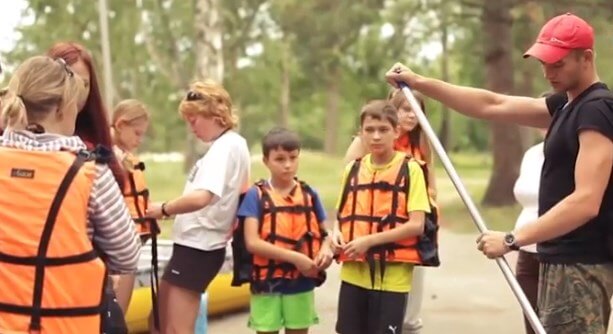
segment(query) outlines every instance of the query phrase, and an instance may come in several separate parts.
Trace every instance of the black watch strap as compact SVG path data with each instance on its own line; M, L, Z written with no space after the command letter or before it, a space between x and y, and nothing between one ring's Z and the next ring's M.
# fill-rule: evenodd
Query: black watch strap
M161 207L161 211L165 218L171 217L170 216L166 210L166 208L167 202L163 202L165 203L162 203Z

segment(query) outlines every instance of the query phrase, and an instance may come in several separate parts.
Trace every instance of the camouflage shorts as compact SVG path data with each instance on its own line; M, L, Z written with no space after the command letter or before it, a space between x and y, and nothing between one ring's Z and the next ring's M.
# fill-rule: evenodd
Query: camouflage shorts
M562 265L541 263L539 281L538 308L540 319L545 329L548 334L605 334L608 324L611 311L610 300L613 293L613 264L600 264L592 265L582 264Z

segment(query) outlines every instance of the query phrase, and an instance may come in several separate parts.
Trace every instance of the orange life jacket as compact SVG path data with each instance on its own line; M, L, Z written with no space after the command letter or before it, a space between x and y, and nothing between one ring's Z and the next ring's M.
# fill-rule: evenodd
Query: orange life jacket
M411 145L410 138L408 134L404 134L394 141L394 149L396 150L412 156L414 158L419 161L425 161L425 158L422 153L419 147L415 147Z
M87 234L88 205L94 180L97 174L94 159L99 156L84 150L76 154L67 151L53 152L27 151L4 147L0 149L0 188L6 195L0 197L0 287L0 333L100 333L103 292L106 276L105 264L99 259Z
M323 224L322 218L317 216L313 201L313 190L301 180L286 198L272 191L263 179L256 183L260 199L260 205L259 232L260 238L276 246L300 252L314 259L319 252L321 245L327 234ZM272 279L278 278L294 280L302 276L293 264L281 262L250 254L247 252L243 234L244 230L244 222L241 218L235 231L232 245L235 258L233 286L239 286L248 282L257 287ZM325 272L321 272L315 283L320 286L325 280ZM248 269L250 277L246 276Z
M124 161L124 165L129 164L128 168L126 168L123 195L133 220L137 225L137 230L142 237L148 237L154 234L159 234L160 230L156 220L145 216L149 201L149 192L144 175L145 166L144 162L140 161L131 154L126 154Z
M297 186L290 192L289 196L284 197L270 190L266 182L262 180L256 183L260 196L261 214L259 229L260 238L278 247L297 251L304 254L313 259L318 255L322 242L325 237L325 229L321 226L322 220L317 216L314 205L312 191L306 183L299 181ZM253 282L278 278L283 278L293 280L300 277L300 273L293 264L280 262L253 255Z
M362 159L357 159L352 166L345 182L340 201L338 212L338 219L344 242L349 242L359 237L394 229L399 225L407 222L409 217L406 205L408 198L410 186L410 179L408 163L411 157L407 156L386 170L373 172L366 168L362 168ZM367 261L373 265L376 259L382 262L381 270L384 271L384 262L394 262L411 263L424 266L439 266L437 238L438 221L436 208L431 204L431 213L426 215L424 235L411 237L392 243L372 247L365 256L357 259L349 259L341 252L339 261ZM424 170L425 165L419 164Z
M126 153L123 163L125 171L124 176L124 183L123 196L132 218L143 243L151 237L151 260L152 270L150 274L151 282L151 293L153 312L154 327L159 330L159 324L158 301L157 297L158 293L158 264L157 241L157 236L161 231L156 219L145 216L149 202L149 192L144 175L145 166L144 162L140 161L132 154Z

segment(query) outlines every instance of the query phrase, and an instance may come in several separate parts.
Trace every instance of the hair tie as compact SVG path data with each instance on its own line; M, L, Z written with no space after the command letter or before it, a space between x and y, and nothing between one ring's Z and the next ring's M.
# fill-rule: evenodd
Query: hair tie
M45 133L45 130L43 126L37 123L31 123L26 126L26 130L27 130L36 134L40 134Z

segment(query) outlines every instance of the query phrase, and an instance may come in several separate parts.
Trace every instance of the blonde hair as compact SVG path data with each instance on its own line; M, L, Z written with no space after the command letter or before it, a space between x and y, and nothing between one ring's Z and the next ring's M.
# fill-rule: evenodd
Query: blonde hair
M230 96L223 86L211 80L207 80L203 82L198 81L192 84L188 92L179 105L179 112L183 118L190 115L201 115L207 117L215 117L219 120L219 125L225 128L235 128L238 124L238 118L232 108L232 101Z
M119 121L123 121L129 123L140 120L144 120L149 121L150 117L150 114L146 105L140 101L135 99L127 99L118 103L113 110L112 121L114 127Z
M45 119L55 106L61 111L71 108L77 108L78 93L81 85L78 78L68 67L64 61L44 56L36 56L28 59L19 66L11 78L5 92L2 96L2 109L1 113L2 121L5 127L20 130L25 128L29 124Z

